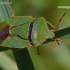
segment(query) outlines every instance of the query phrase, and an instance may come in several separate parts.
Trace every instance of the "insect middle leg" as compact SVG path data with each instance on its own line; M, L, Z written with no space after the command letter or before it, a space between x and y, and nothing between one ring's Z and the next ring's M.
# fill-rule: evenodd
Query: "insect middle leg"
M47 43L51 45L51 46L55 46L57 42L58 46L59 45L61 44L58 42L63 42L61 39L57 38L53 40L55 41L53 43L49 42Z
M40 55L39 46L37 48L37 54Z

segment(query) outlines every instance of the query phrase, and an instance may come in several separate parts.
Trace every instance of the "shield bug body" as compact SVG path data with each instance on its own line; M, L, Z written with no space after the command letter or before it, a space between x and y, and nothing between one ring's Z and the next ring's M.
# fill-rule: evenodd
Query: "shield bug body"
M1 26L0 31L0 46L4 47L13 48L24 48L29 46L30 44L35 46L39 46L47 40L48 42L48 39L53 39L55 36L54 31L55 29L56 31L57 27L55 27L50 23L47 21L46 20L44 17L34 18L30 16L19 16L21 17L12 18L1 23L0 24L0 28ZM48 24L53 27L54 30L51 30L49 28L47 24ZM64 14L60 20L59 23L63 17L66 13L64 13Z
M4 32L7 32L8 34L6 38L4 38L6 39L1 42L1 46L4 46L14 48L14 47L18 48L19 46L20 45L16 46L17 42L20 44L21 48L23 48L23 44L25 45L25 42L24 41L26 41L26 45L27 43L26 47L28 47L30 43L35 46L39 46L40 45L45 41L46 41L46 38L53 38L55 36L53 31L49 30L47 23L45 19L45 18L42 17L35 19L31 17L20 17L16 18L13 18L5 21L0 24L3 24L8 26L3 28L8 28L7 29L7 31L5 31L3 30L5 29L1 29L4 31L1 31L5 34L7 34ZM22 45L20 42L18 42L19 39L23 41L22 44L23 43Z

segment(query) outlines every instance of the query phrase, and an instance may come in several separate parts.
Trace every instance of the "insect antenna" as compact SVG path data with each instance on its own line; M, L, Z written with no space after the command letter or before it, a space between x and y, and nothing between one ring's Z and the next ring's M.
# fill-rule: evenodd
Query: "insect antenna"
M67 13L65 12L59 20L56 26L57 28L59 24L65 15Z

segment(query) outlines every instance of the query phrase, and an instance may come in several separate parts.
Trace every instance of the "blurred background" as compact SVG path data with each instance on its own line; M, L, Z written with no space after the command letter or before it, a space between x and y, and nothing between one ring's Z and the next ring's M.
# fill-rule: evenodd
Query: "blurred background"
M68 0L67 1L61 0L58 1L54 0L19 0L21 1L17 0L18 1L14 0L16 1L13 0L9 0L12 2L11 6L14 11L15 11L15 15L26 16L40 17L42 17L46 18L46 20L51 22L51 23L56 25L59 20L65 11L67 13L61 22L60 25L69 25L69 21L70 23L69 18L70 13L68 12L70 12L70 8L69 9L65 8L58 8L58 6L69 6L70 7L70 2L69 4L70 1Z
M65 8L58 8L58 6L65 6L70 7L70 1L70 0L65 0L67 1L61 0L56 1L58 0L10 0L8 1L12 3L10 4L12 9L13 11L14 9L15 15L20 16L31 16L36 18L40 17L44 17L47 21L51 22L52 24L56 26L59 20L64 13L65 11L66 13L66 14L60 23L59 26L69 26L70 24L70 8L69 9ZM46 44L41 46L40 49L41 56L39 57L38 57L36 52L35 51L36 48L34 47L30 48L32 49L28 48L28 49L33 62L36 69L37 70L70 70L70 41L68 38L66 41L65 39L63 43L60 43L60 47L59 45L54 46L56 47L49 46L51 45L46 45ZM5 51L14 61L14 57L12 53L10 52L9 54L9 51Z

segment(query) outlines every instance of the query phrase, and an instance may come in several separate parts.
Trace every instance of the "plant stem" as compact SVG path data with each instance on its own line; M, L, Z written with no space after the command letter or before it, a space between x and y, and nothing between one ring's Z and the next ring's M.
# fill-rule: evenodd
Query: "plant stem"
M27 48L24 49L15 53L14 54L14 50L13 53L15 58L18 66L19 70L35 70L31 59L29 54Z

